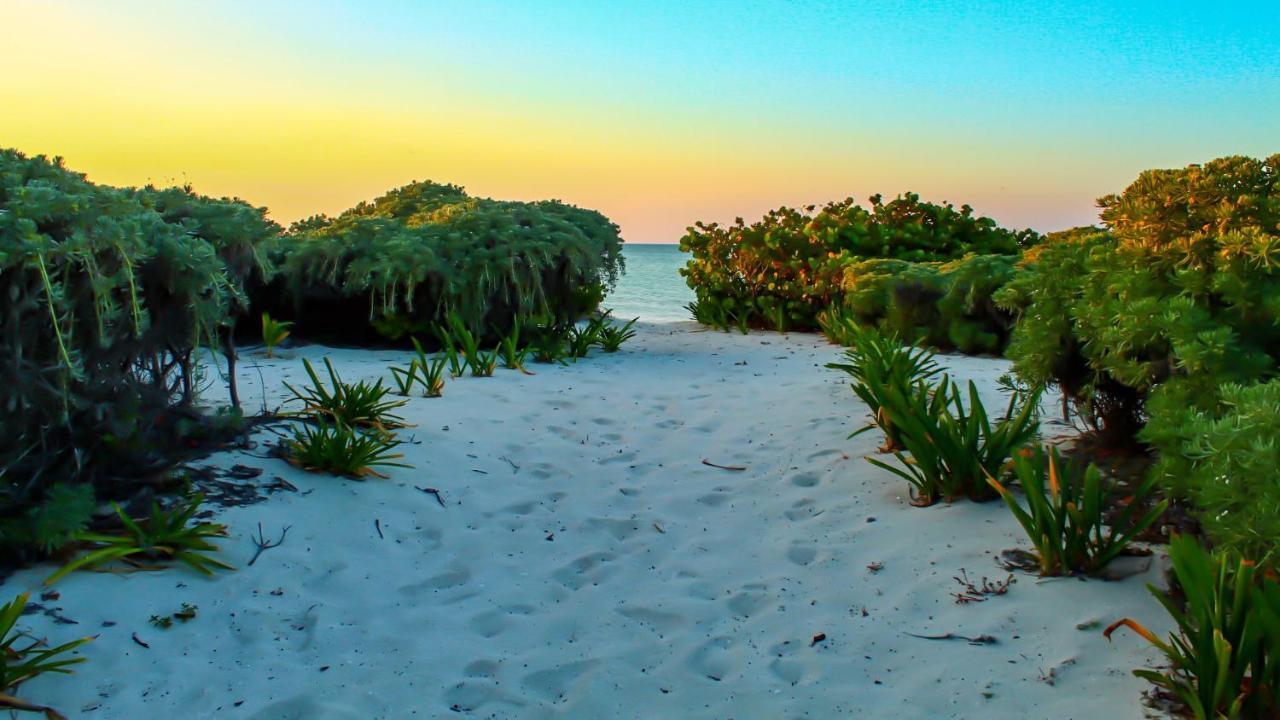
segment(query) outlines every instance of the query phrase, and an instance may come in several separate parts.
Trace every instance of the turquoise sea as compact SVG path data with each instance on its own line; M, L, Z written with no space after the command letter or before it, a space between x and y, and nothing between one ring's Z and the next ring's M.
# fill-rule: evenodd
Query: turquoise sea
M690 315L685 306L695 298L693 292L678 273L678 269L683 267L689 256L681 252L676 244L637 244L627 243L622 247L627 269L614 290L605 300L604 307L613 309L613 317L623 320L639 317L642 322L666 322L690 320Z

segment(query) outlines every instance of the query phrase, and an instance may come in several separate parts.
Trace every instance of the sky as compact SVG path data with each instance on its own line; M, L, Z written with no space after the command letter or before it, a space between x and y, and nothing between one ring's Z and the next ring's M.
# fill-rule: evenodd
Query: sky
M1263 157L1280 151L1280 2L1052 2L774 2L690 0L396 1L0 0L0 44L7 58L0 79L0 146L63 158L98 182L120 185L191 183L201 193L242 197L285 223L320 212L332 214L413 180L461 183L472 195L523 200L552 198L603 211L631 242L676 242L692 222L757 218L769 208L916 191L929 200L969 204L1007 226L1048 231L1094 222L1096 197L1123 189L1143 168L1183 166L1234 153Z

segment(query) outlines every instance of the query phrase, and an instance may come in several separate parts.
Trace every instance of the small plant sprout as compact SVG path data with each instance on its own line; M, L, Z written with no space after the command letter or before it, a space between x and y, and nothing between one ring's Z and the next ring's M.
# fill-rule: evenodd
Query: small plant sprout
M470 367L472 376L479 377L492 377L498 365L500 353L500 349L496 348L495 349L487 351L477 349L474 354L468 356L468 363Z
M449 373L452 378L459 378L465 374L466 364L458 349L457 343L448 329L442 326L436 325L435 332L441 343L441 351L448 365Z
M421 344L416 338L412 338L417 369L417 379L424 389L424 397L433 398L442 396L444 385L444 369L447 359L442 353L433 357L427 354Z
M272 318L266 311L262 315L262 338L266 351L267 358L273 357L274 349L282 343L289 335L294 323L287 321L279 321Z
M1158 479L1153 475L1135 490L1113 519L1108 530L1104 533L1104 514L1109 508L1115 484L1103 478L1097 466L1091 465L1081 473L1077 469L1063 463L1055 448L1047 452L1037 447L1014 458L1014 470L1026 497L1026 509L1020 505L1011 491L992 476L987 481L997 490L1027 534L1037 553L1041 576L1052 576L1074 573L1097 574L1124 551L1132 539L1153 525L1167 508L1167 501L1161 501L1139 517L1138 513Z
M203 495L193 495L187 503L167 510L154 503L149 518L138 521L133 520L117 504L113 506L126 531L123 535L81 533L76 536L78 541L99 547L65 565L46 580L45 585L51 585L75 570L96 568L118 561L124 561L139 569L155 569L155 562L180 562L205 575L212 576L215 569L235 569L230 565L209 555L220 549L209 540L227 535L225 525L210 523L191 523L203 500Z
M373 470L379 467L412 467L399 461L404 456L393 452L400 442L380 432L364 432L346 425L318 419L313 423L303 423L295 429L293 438L287 442L288 461L311 472L324 472L359 479L371 476L382 478L388 477Z
M530 375L524 364L532 349L529 345L521 345L521 321L518 315L514 320L511 332L502 338L499 346L501 353L503 365L506 369L518 370Z
M388 367L396 387L397 394L406 397L410 395L415 385L420 381L419 372L419 365L417 359L412 359L407 369L393 366Z
M373 384L362 381L352 384L344 383L329 360L325 358L324 362L329 375L330 387L326 387L309 361L304 359L304 366L312 384L299 390L288 383L284 384L294 395L292 401L303 403L303 409L297 414L311 418L323 418L344 425L374 429L384 433L390 429L404 427L403 419L390 412L406 404L404 400L395 401L386 399L392 390L383 386L381 380Z
M46 673L71 674L70 667L85 661L83 657L62 657L94 639L89 636L52 647L16 629L16 624L28 603L29 593L22 593L13 600L0 607L0 709L14 711L43 712L49 720L66 720L52 708L25 702L14 696L21 683Z
M625 342L635 337L636 333L632 328L640 318L636 317L620 326L608 324L601 327L597 343L605 353L616 353Z

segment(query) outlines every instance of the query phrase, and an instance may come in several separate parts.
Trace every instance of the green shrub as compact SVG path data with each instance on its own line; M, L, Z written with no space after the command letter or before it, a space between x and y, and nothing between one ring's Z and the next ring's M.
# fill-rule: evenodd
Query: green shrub
M899 441L910 457L899 451L894 453L902 467L895 467L874 458L867 460L907 480L912 488L912 503L919 506L931 505L940 500L949 502L964 496L976 501L991 499L996 494L987 479L1001 475L1006 462L1035 438L1038 430L1038 391L1026 396L1012 394L1005 417L992 424L971 380L968 384L967 403L963 401L959 390L944 373L935 387L921 381L905 387L890 385L882 391L882 409L891 419Z
M183 504L167 510L154 502L149 518L135 522L118 505L112 504L127 534L78 533L76 540L100 547L68 563L44 581L48 586L78 569L99 567L118 561L136 562L139 558L154 562L180 562L205 575L212 575L215 569L235 569L208 554L219 549L208 540L226 535L225 525L210 523L191 523L203 500L203 495L195 495Z
M618 228L600 213L555 202L508 202L468 197L460 187L424 182L407 185L331 218L321 216L295 223L279 246L284 281L261 292L263 304L306 305L307 316L299 316L299 332L333 334L332 317L343 317L342 330L359 340L373 332L393 339L429 330L455 312L470 329L493 328L504 334L514 318L544 313L570 320L593 308L624 267Z
M22 683L43 674L50 673L71 674L70 667L85 661L84 657L62 657L95 638L87 637L50 647L43 641L16 630L16 623L23 614L29 598L28 593L22 593L13 600L0 607L0 709L16 711L43 712L49 720L57 720L63 717L51 708L28 703L16 698L14 694Z
M1092 464L1082 471L1061 461L1055 448L1046 454L1042 447L1014 456L1014 470L1025 495L1027 508L1023 509L1010 490L992 476L987 481L998 491L1026 533L1036 550L1042 577L1076 573L1096 574L1124 552L1130 542L1156 522L1168 506L1167 500L1158 503L1141 516L1136 515L1156 484L1152 477L1135 490L1108 524L1104 517L1115 501L1113 481L1104 481L1098 468ZM1110 526L1104 534L1104 525Z
M717 327L766 325L776 330L816 328L819 314L841 299L845 268L851 263L870 258L885 258L915 263L952 261L970 253L1012 255L1039 239L1033 231L1013 232L998 227L992 219L975 216L970 208L921 202L916 194L908 193L886 203L880 196L871 197L868 211L850 199L801 210L779 208L749 226L740 218L731 226L696 223L681 240L681 249L693 255L681 273L698 298L691 311L699 322Z
M997 295L997 302L1019 318L1008 352L1018 372L1031 382L1056 384L1095 428L1114 439L1132 441L1147 419L1147 403L1165 391L1209 409L1215 404L1218 385L1229 382L1249 382L1273 375L1280 347L1280 154L1263 160L1234 156L1176 170L1146 171L1121 194L1100 199L1105 230L1082 229L1050 237L1043 246L1027 254L1025 271Z
M1235 551L1248 560L1280 570L1280 446L1276 441L1280 436L1280 379L1264 383L1224 385L1217 394L1217 405L1209 410L1199 407L1196 399L1165 392L1151 399L1151 418L1141 437L1162 450L1151 474L1175 495L1188 498L1203 529L1218 547Z
M1280 582L1231 552L1208 553L1194 537L1173 537L1169 550L1177 586L1186 597L1183 603L1153 587L1149 588L1176 622L1176 631L1165 641L1134 620L1126 618L1114 623L1104 633L1108 638L1120 627L1129 627L1157 647L1171 664L1166 671L1138 670L1134 672L1181 700L1197 720L1272 718L1280 716L1280 602Z
M5 297L0 323L0 526L6 527L3 543L34 534L15 526L36 507L47 504L46 493L55 485L89 484L104 499L129 495L136 476L157 474L187 444L173 418L200 416L194 405L199 383L194 355L198 347L229 347L233 320L245 310L244 284L271 273L261 247L280 229L265 218L264 211L236 200L204 198L187 188L126 190L93 184L56 161L0 149L0 296ZM31 549L9 547L8 558L31 556Z

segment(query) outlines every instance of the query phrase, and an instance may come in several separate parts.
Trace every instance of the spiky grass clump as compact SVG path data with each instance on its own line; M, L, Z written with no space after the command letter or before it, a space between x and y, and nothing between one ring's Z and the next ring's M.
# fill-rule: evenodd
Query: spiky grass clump
M635 337L636 333L632 328L640 318L636 317L620 326L610 323L603 325L600 330L597 343L603 352L610 353L617 352L625 342Z
M883 396L884 408L891 418L903 447L912 456L908 459L902 451L893 453L902 467L895 467L874 458L868 461L901 477L911 483L914 505L927 506L941 500L949 502L964 496L976 501L988 500L996 495L987 478L1001 475L1007 461L1035 438L1038 430L1038 391L1023 397L1012 395L1004 418L992 423L972 381L968 382L967 403L959 390L944 373L935 387L919 381L908 387L889 387Z
M76 536L79 541L99 547L65 565L47 579L45 585L53 584L75 570L100 567L118 561L132 562L137 566L139 559L151 562L180 562L205 575L212 575L215 569L235 569L208 554L220 549L209 540L227 535L225 526L213 523L191 523L203 501L203 495L193 495L187 503L167 510L153 502L150 518L135 522L118 505L112 504L126 532L121 535L93 533L81 533Z
M62 716L51 708L23 701L14 696L19 686L26 681L47 673L71 674L70 667L85 661L84 657L63 657L95 638L86 637L51 647L41 640L33 638L15 629L17 621L23 614L29 598L29 593L22 593L10 602L0 607L0 709L44 713L49 720L64 720Z
M1156 478L1151 477L1135 490L1109 524L1104 517L1114 501L1115 483L1104 479L1096 465L1089 465L1082 473L1078 468L1062 462L1056 449L1046 452L1041 446L1014 457L1014 470L1026 497L1026 509L1022 507L1009 489L993 477L987 481L997 490L1027 534L1037 553L1041 576L1053 576L1074 573L1096 574L1124 552L1132 540L1153 525L1167 508L1167 501L1160 501L1139 517L1139 512L1155 486Z
M365 431L340 423L332 423L320 419L312 423L304 423L295 428L293 437L287 444L288 459L291 463L313 472L324 472L359 479L369 476L386 478L373 468L385 467L411 468L408 464L398 462L404 455L392 452L401 442L377 431Z
M1197 720L1280 718L1280 621L1280 580L1231 551L1210 553L1194 537L1174 536L1168 548L1176 584L1186 598L1183 603L1152 586L1148 587L1175 621L1175 632L1164 640L1133 619L1125 618L1111 625L1104 633L1108 640L1119 627L1128 627L1159 649L1169 663L1168 670L1137 670L1133 672L1180 700Z
M521 333L522 323L521 318L515 317L511 330L501 338L499 345L503 366L508 369L517 370L528 373L525 367L525 363L532 351L532 347L522 343Z
M311 384L300 390L287 383L283 383L294 395L291 401L301 402L304 408L297 414L308 417L320 418L343 425L374 429L382 432L404 426L403 418L391 412L406 404L405 400L388 400L391 389L383 386L381 380L371 384L363 380L353 384L343 382L329 359L325 357L324 362L328 373L330 384L327 388L308 359L302 360Z
M890 412L886 407L886 396L891 392L906 398L917 384L926 383L941 372L933 352L926 349L902 345L897 338L872 329L863 329L851 322L840 324L840 338L849 340L852 346L843 353L847 363L828 363L826 367L846 372L853 379L851 389L873 414L873 423L853 433L852 437L878 426L886 437L881 451L892 452L901 449L902 443Z

